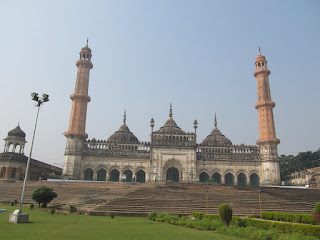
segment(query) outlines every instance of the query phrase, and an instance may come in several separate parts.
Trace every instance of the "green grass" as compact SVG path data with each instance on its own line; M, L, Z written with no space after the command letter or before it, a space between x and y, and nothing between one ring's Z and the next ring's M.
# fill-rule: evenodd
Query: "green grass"
M124 239L155 240L160 239L171 240L180 240L212 239L235 240L240 238L218 234L212 231L202 231L164 223L151 221L145 218L127 217L116 217L112 220L110 217L98 216L76 215L53 215L49 212L43 212L36 209L32 210L25 208L22 213L30 213L29 219L30 223L22 224L13 224L8 222L9 216L17 207L6 206L0 205L0 209L7 209L8 213L0 213L0 239L22 239L26 240L30 239L34 240L39 239L60 239L58 240L66 239L70 240L75 239L105 239L109 240L114 239L120 240Z

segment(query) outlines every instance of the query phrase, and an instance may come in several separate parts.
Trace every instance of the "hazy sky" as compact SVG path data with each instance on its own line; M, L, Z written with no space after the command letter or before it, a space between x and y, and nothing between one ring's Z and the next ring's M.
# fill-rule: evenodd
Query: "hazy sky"
M17 126L18 122L27 135L26 156L29 152L36 111L30 92L48 93L51 101L43 105L40 113L33 154L33 158L49 163L63 165L66 139L63 134L68 128L72 102L69 97L74 91L77 69L74 63L78 60L80 50L85 44L88 36L92 55L93 68L90 74L89 94L92 100L88 105L87 124L86 131L90 138L105 140L122 125L123 111L127 109L127 125L140 141L150 141L150 117L155 119L155 130L162 126L168 118L169 104L173 103L173 118L184 131L193 131L193 120L198 119L198 144L212 131L215 111L218 118L218 127L233 143L253 145L258 138L258 114L254 106L257 101L255 70L254 62L260 45L262 54L266 56L271 73L270 80L272 98L276 105L274 112L277 136L281 141L278 154L296 154L302 151L319 149L320 126L319 95L320 85L320 1L220 1L152 0L138 1L133 0L95 1L0 1L0 36L1 108L0 137L5 139L8 131ZM0 147L3 151L4 141L1 141Z

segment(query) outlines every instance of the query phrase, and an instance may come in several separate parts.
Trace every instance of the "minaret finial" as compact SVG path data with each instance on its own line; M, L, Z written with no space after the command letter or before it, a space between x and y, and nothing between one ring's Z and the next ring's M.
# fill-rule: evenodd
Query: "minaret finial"
M170 107L169 116L171 119L173 114L172 113L172 103L170 103Z
M216 113L215 113L214 126L217 127L217 120Z
M259 55L261 55L261 50L259 45Z
M87 40L87 44L86 44L88 47L88 37Z
M18 122L18 126L20 127L20 122Z
M126 123L126 110L125 108L124 115L123 122Z

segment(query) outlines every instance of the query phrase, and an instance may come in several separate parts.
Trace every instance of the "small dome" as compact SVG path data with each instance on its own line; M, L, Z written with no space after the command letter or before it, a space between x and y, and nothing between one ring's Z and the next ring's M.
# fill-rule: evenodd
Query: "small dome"
M202 141L201 145L211 146L218 147L227 146L231 146L232 144L232 143L228 138L223 135L217 127L215 127L210 134L210 135L206 136L208 137Z
M265 56L262 55L260 50L260 46L259 48L259 53L257 57L256 58L255 62L263 61L267 61L266 60Z
M166 122L163 127L162 127L157 131L154 133L167 134L177 134L182 135L186 134L181 128L177 126L176 122L174 121L172 117L169 117L169 118Z
M8 136L16 137L25 138L26 134L22 131L19 125L17 127L8 132Z
M135 135L131 132L130 131L128 127L125 122L124 122L121 127L120 127L118 131L117 131L112 135L108 138L107 142L110 143L139 143L139 141Z
M201 145L218 147L229 146L233 145L232 144L232 143L228 138L223 135L217 127L217 118L215 113L214 126L215 126L211 133L207 137L207 138L202 141Z
M87 46L89 45L87 45L81 49L81 52L87 52L91 53L91 49Z

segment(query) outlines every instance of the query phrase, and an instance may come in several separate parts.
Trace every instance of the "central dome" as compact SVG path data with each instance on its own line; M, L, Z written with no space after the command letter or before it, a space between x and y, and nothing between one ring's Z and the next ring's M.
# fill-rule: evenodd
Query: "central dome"
M173 119L172 116L172 104L170 104L169 118L163 126L157 131L154 133L167 134L173 134L182 135L186 134L176 123Z
M217 128L217 124L216 115L215 118L215 127L209 135L202 141L201 145L217 147L232 146L232 142L220 132L221 131Z
M110 143L132 143L136 144L140 142L139 141L135 135L131 132L126 124L126 113L124 113L124 118L122 126L120 127L118 131L117 131L108 138L107 142Z

